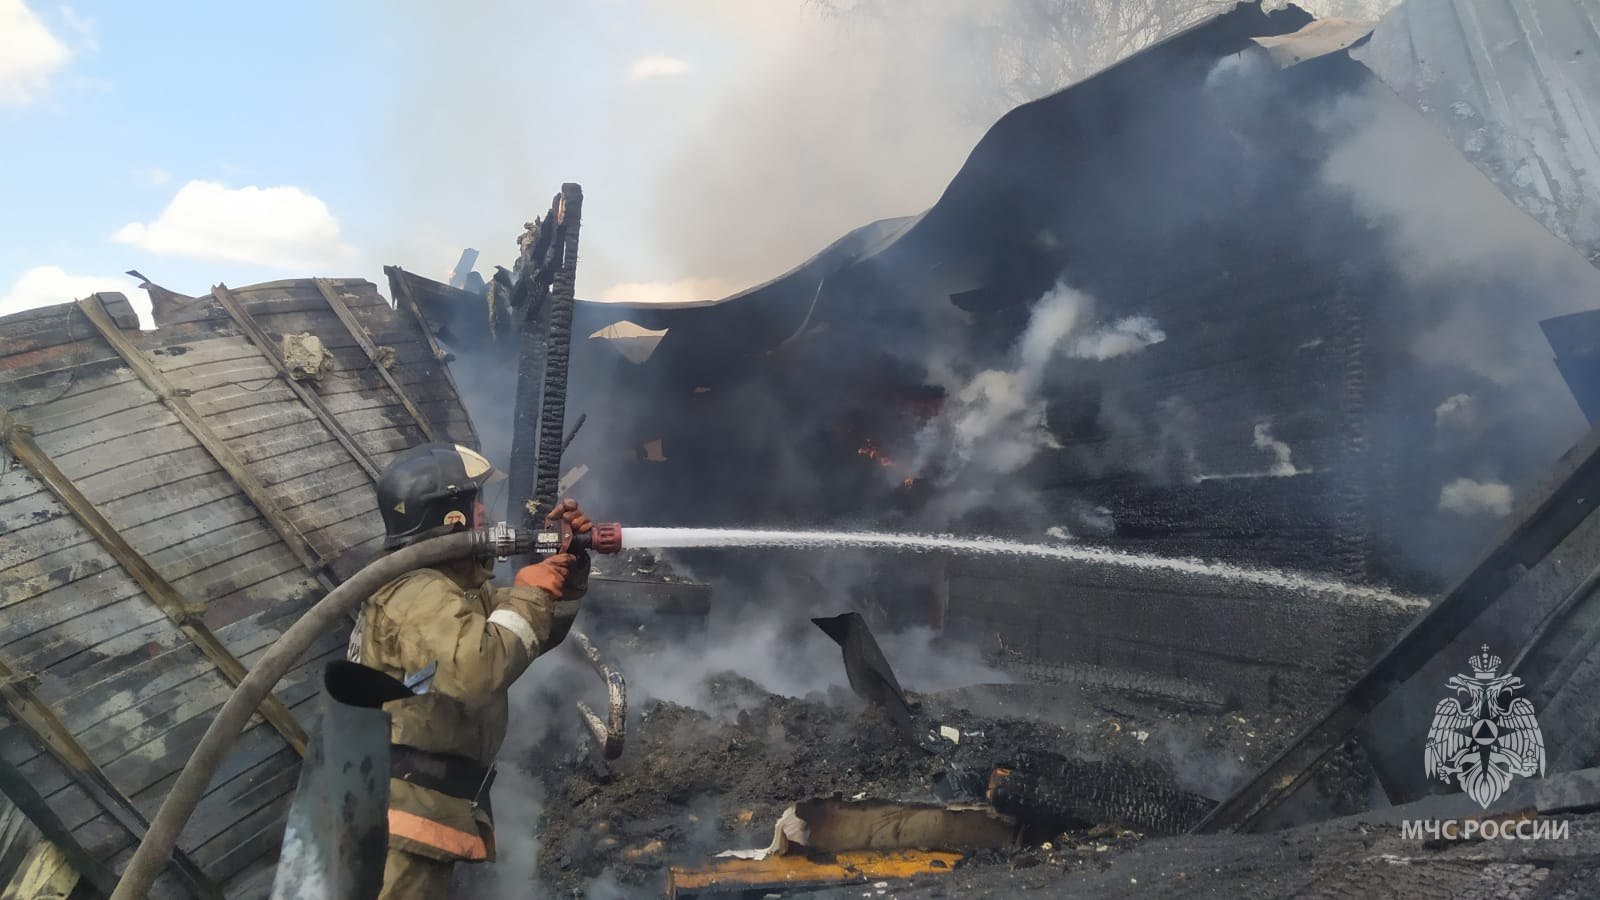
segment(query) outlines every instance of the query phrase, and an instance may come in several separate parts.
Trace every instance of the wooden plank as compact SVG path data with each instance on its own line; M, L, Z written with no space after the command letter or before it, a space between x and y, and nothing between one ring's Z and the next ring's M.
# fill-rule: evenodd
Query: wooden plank
M117 880L115 874L86 850L33 786L16 767L0 760L0 790L38 830L45 840L35 847L53 847L63 861L84 878L88 879L101 894L108 896L114 890ZM32 899L37 892L22 890L15 896Z
M102 608L138 596L139 588L131 579L102 577L89 584L42 599L38 602L7 610L0 624L0 647L10 646L31 636Z
M25 429L7 424L0 432L0 436L20 462L47 486L165 614L192 640L230 682L237 686L247 673L244 667L209 629L202 619L206 607L181 594L131 546L104 516L32 441ZM296 751L303 754L309 738L281 701L269 693L261 703L261 713ZM0 421L6 415L0 410Z
M440 440L435 431L421 411L409 397L389 369L379 362L379 354L363 326L355 317L336 288L325 279L317 279L316 284L327 303L333 310L347 330L357 341L373 367L383 379L389 389L405 408L430 443Z
M149 401L148 392L125 367L119 366L88 377L80 373L69 392L62 395L60 386L46 397L56 397L46 404L16 402L12 409L28 408L28 421L38 434L53 431L69 425L84 423L100 416Z
M125 337L110 318L96 296L78 302L91 322L131 368L157 395L234 480L244 494L301 561L312 574L324 574L325 563L279 508L271 496L244 464L192 409L184 398Z
M0 702L46 751L65 767L76 782L108 814L117 820L130 834L142 839L150 823L115 786L105 773L83 749L50 707L38 700L28 682L4 661L0 659ZM208 900L224 900L222 891L183 850L175 848L171 858L185 881L199 896Z
M108 463L118 463L124 460L106 453L108 445L139 434L176 425L179 421L150 397L145 403L109 412L84 423L66 426L54 431L34 431L36 435L50 446L52 455L58 457L89 448ZM157 453L180 448L184 445L170 443L157 449Z
M12 568L35 560L45 555L54 548L72 546L87 539L78 525L68 517L49 520L7 535L6 541L0 541L0 575Z
M281 378L307 408L311 409L318 419L375 484L380 471L340 422L329 410L318 395L293 378L278 346L271 341L239 301L224 285L220 284L212 289L212 294L279 373Z
M62 548L13 567L0 574L5 586L3 601L0 605L0 611L25 602L35 597L97 575L113 565L100 548L86 540L77 544Z

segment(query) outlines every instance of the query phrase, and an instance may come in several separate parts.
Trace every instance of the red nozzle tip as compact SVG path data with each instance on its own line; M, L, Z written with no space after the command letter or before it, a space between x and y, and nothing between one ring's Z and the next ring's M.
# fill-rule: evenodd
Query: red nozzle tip
M591 533L591 546L594 551L603 554L615 554L620 552L622 548L622 526L618 523L595 523Z

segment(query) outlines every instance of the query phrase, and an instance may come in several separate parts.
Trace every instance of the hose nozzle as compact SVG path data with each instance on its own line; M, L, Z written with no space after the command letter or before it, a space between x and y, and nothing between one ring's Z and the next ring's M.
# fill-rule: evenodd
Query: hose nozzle
M533 552L540 556L548 556L560 553L576 552L587 550L603 554L617 554L622 548L622 526L617 523L595 523L590 532L576 533L564 522L536 531Z

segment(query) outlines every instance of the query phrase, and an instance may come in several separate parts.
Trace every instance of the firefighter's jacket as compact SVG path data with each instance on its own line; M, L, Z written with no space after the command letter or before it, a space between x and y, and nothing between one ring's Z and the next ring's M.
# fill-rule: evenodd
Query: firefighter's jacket
M535 587L496 588L490 581L491 573L467 561L409 573L380 588L364 604L351 637L349 657L355 661L403 680L437 664L427 694L385 704L392 719L391 740L397 755L411 748L489 771L508 730L508 689L536 657L558 642L570 625L577 603L554 603L549 594ZM397 777L390 779L390 847L439 860L493 860L494 854L493 824L487 805L487 783L474 798L455 796ZM586 578L571 578L563 600L579 600Z

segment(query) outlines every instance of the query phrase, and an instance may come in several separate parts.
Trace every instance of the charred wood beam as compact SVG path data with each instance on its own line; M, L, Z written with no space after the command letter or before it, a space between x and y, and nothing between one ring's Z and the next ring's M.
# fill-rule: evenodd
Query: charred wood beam
M582 191L580 185L569 183L562 186L563 212L562 260L552 284L546 344L545 363L534 498L539 510L552 509L556 501L563 445L567 381L570 355L572 321L575 302L575 284L582 205Z
M375 484L379 476L379 469L338 419L330 411L319 395L294 378L279 348L269 337L235 295L224 285L219 284L212 289L212 295L251 342L255 344L278 372L283 381L334 437Z
M150 824L127 796L120 791L79 742L52 708L34 693L29 679L22 677L4 661L0 659L0 703L42 749L63 766L68 774L101 809L137 840L142 840ZM174 847L171 859L179 874L197 896L206 900L224 900L223 890L183 851Z
M419 428L428 442L435 442L441 439L419 407L411 399L385 363L382 355L366 330L329 282L320 278L315 280L318 289L327 304L334 312L351 336L355 340L387 386Z
M88 852L20 770L8 761L0 757L0 791L38 830L43 837L60 850L66 861L79 876L89 881L95 895L103 897L110 895L116 886L117 877L111 869Z
M539 498L542 466L542 428L547 417L550 362L553 284L564 275L568 277L567 296L571 296L571 283L575 283L577 210L569 201L569 193L581 200L581 189L569 183L553 199L549 214L532 222L519 240L520 250L511 304L518 321L517 390L513 413L513 435L508 488L512 503L523 505L522 526L535 529L541 525ZM559 481L559 447L550 481L552 489ZM563 358L561 402L563 419L565 362ZM570 338L570 314L565 328ZM556 429L559 436L561 423L558 419Z
M1500 598L1513 582L1559 546L1595 509L1590 499L1600 495L1600 428L1596 428L1564 458L1552 480L1475 568L1430 608L1345 693L1324 716L1195 827L1198 833L1252 830L1309 778L1317 765L1354 735L1372 710L1414 676Z
M244 679L247 669L203 621L205 606L183 595L125 540L113 525L35 443L26 427L13 421L0 408L0 439L24 467L43 483L156 605L213 664L230 683L236 686ZM287 706L274 695L269 694L259 707L263 717L299 755L304 756L309 738Z
M250 471L246 465L206 423L185 398L187 393L176 389L166 378L122 333L96 295L77 303L96 329L129 368L175 415L195 439L230 477L249 501L307 570L320 579L328 579L327 564L293 523L265 487Z

